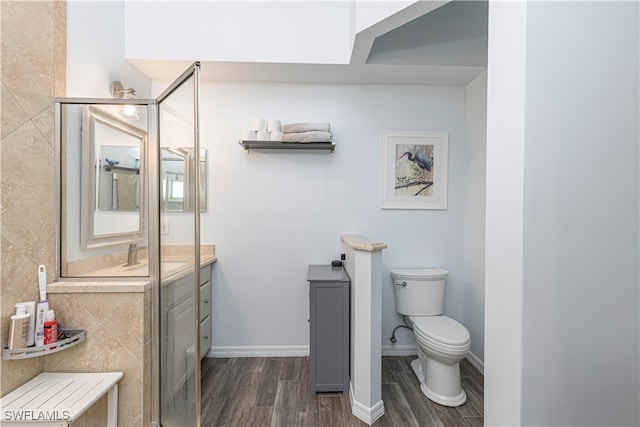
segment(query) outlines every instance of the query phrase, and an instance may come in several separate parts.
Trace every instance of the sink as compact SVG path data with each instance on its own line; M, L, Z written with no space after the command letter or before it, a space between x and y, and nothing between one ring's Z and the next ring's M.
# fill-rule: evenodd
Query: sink
M161 273L165 274L171 272L172 272L183 269L189 266L189 263L181 262L163 262L161 265Z
M132 276L130 277L147 276L150 274L148 267L149 267L147 259L130 266L126 264L122 264L118 266L109 268L105 270L105 274L108 270L107 276L117 276L121 277ZM181 261L170 261L161 263L161 274L165 277L188 269L194 264Z
M125 271L132 272L138 272L143 270L147 270L149 264L145 261L142 262L139 262L135 264L130 266L127 264L122 265L122 267Z

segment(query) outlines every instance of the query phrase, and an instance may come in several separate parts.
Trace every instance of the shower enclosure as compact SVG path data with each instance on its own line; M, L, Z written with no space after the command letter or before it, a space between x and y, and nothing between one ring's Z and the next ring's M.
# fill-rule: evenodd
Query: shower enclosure
M199 170L205 166L199 143L199 80L200 64L195 62L155 100L62 98L56 101L57 225L57 281L93 282L137 280L151 282L150 325L150 341L148 375L141 389L150 391L149 411L151 424L159 426L200 426L200 319L199 308L200 276L200 210L203 173ZM179 158L181 168L175 168Z

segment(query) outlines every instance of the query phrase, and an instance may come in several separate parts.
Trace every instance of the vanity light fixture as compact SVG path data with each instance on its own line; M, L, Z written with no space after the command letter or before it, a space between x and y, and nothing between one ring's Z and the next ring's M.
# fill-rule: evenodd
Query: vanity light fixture
M111 95L113 98L130 99L135 99L135 89L131 88L125 89L120 81L113 81L111 85Z
M120 81L113 81L111 85L111 95L113 98L128 99L135 99L135 89L131 88L125 89L123 85ZM134 120L139 120L139 116L135 105L128 104L123 106L122 111L123 115Z

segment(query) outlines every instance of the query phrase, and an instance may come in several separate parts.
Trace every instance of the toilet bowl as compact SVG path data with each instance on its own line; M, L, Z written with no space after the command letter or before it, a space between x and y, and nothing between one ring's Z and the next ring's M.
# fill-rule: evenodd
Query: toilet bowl
M439 404L452 407L462 405L466 400L466 394L461 387L459 362L467 355L470 349L470 334L462 324L442 314L444 309L444 290L448 271L441 269L392 269L391 273L395 287L397 312L408 317L413 329L417 343L418 357L410 364L420 382L422 392L431 400Z

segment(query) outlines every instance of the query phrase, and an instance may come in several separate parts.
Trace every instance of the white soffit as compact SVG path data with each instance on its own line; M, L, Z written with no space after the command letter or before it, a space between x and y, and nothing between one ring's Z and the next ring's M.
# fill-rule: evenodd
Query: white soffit
M253 63L201 61L201 77L203 81L266 82L294 83L343 84L386 84L409 85L466 85L487 68L480 66L416 66L373 64L350 65ZM192 61L165 61L136 59L129 59L130 63L141 72L155 80L172 80L179 76L190 65Z
M354 35L351 64L202 61L201 78L205 81L271 82L294 83L347 84L447 85L466 85L486 69L487 0L467 1L447 0L439 1L423 0L414 2L408 1L388 2L384 6L375 2L359 1L354 2L352 13L362 12L362 19L354 24L356 30L363 26L370 25ZM172 80L181 74L192 62L185 60L129 59L130 63L149 78L156 80Z

